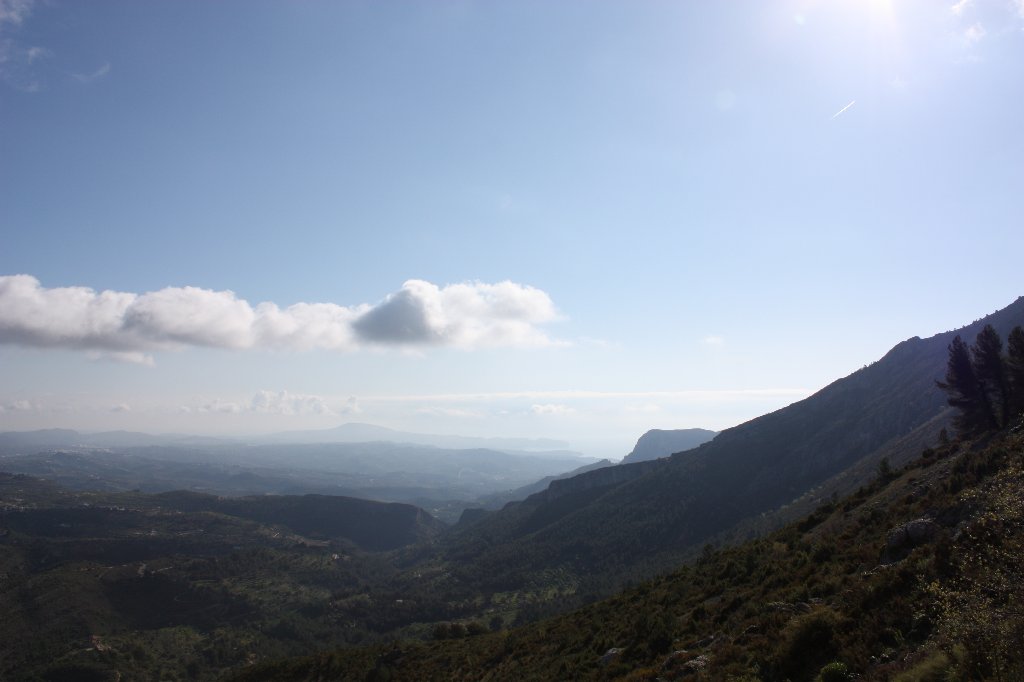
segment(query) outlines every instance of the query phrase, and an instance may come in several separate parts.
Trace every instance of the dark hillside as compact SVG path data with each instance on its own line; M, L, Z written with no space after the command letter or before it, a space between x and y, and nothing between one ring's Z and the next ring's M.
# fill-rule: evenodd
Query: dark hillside
M255 521L265 524L277 524L285 526L295 533L315 539L346 539L367 550L378 551L394 549L418 542L429 541L443 531L446 526L419 508L408 504L379 502L348 497L317 495L226 498L181 491L153 495L152 499L162 505L185 512L207 511Z
M618 466L622 480L606 480L611 467L556 482L559 494L587 490L569 500L548 500L541 494L474 524L472 536L457 536L448 556L470 564L465 574L492 576L497 588L527 583L535 573L556 568L569 571L585 583L620 576L609 584L641 572L658 570L694 553L711 538L791 502L931 422L935 433L917 433L914 442L934 442L942 421L937 419L946 409L945 396L934 384L944 373L948 345L957 333L970 340L988 323L1005 336L1013 326L1024 324L1024 297L1006 308L959 330L901 342L877 362L831 384L805 400L723 432L699 448L647 463L652 469L639 470L640 464ZM860 481L871 472L861 470Z
M232 681L340 679L445 680L765 680L868 680L1022 679L1024 656L1019 644L1024 634L1024 581L1020 571L1024 561L1024 434L1018 432L927 451L903 470L886 475L847 498L823 506L813 514L766 537L721 551L707 551L692 565L575 612L499 634L450 627L442 641L410 641L265 664L229 677Z

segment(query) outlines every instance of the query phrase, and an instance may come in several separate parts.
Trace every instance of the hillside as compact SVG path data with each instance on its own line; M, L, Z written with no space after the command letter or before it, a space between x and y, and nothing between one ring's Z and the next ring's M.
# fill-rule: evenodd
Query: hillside
M447 541L445 558L460 565L459 572L468 581L485 575L489 588L502 590L526 587L546 572L560 571L571 591L582 594L607 591L639 575L650 575L698 553L706 542L747 524L750 537L757 529L749 523L790 503L847 472L846 487L862 484L882 455L902 461L921 443L934 443L947 409L944 396L934 384L944 373L949 343L956 334L972 340L985 324L992 324L1004 338L1012 327L1024 324L1024 297L1006 308L963 328L924 339L914 338L900 343L878 361L830 385L806 399L723 432L699 448L675 454L671 458L605 468L553 483L548 493L536 495L488 517Z
M622 464L631 463L666 457L674 453L689 450L699 446L711 440L716 436L717 432L704 429L695 428L671 430L652 429L643 434L638 440L632 451L622 460Z
M655 680L724 679L777 681L799 679L841 680L853 674L860 680L1020 679L1024 672L1024 654L1018 645L1024 635L1024 498L1024 423L1014 433L927 451L900 472L886 473L851 496L822 506L813 514L766 537L720 551L705 550L697 562L596 604L530 626L494 633L454 626L435 629L436 642L408 641L265 664L229 677L235 682L333 679L448 680Z
M160 494L74 492L29 476L0 473L0 611L0 680L114 679L93 669L93 664L113 656L129 679L214 679L224 669L245 664L253 638L259 638L261 653L280 656L302 654L317 646L360 643L410 620L428 617L416 607L405 607L378 587L396 571L381 551L435 538L444 526L420 509L406 505L312 495L227 499L183 491ZM441 618L444 609L429 614Z

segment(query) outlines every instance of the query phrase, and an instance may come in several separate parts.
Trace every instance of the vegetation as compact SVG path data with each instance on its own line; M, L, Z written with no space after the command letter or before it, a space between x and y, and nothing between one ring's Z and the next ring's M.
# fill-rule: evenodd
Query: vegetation
M1009 353L1004 356L1002 341L997 331L990 325L986 325L979 333L974 344L969 349L958 334L949 345L945 381L935 382L948 396L948 404L959 411L954 422L959 432L970 435L1005 426L1024 409L1024 330L1018 326L1011 331Z
M1024 577L1021 573L1024 538L1024 437L1005 432L924 451L918 460L846 498L822 506L815 513L768 536L734 548L707 552L695 563L606 600L557 617L509 631L485 633L482 628L430 641L402 641L258 665L230 677L236 682L321 679L478 680L608 679L871 680L1021 679L1024 674L1024 653L1019 645L1024 632Z
M255 680L356 679L549 679L922 680L1024 678L1024 574L1024 417L1021 410L1024 331L1013 327L1004 350L997 331L1024 316L1024 298L1012 314L974 324L978 337L971 348L952 334L899 344L885 358L799 403L724 432L714 442L668 459L599 469L553 485L546 491L446 532L420 509L330 496L223 498L193 493L74 492L28 476L0 474L0 678L16 680L214 679ZM795 497L819 500L817 510L781 528L766 516ZM956 412L954 438L944 428L951 415L934 383L946 356L945 395ZM823 491L821 482L844 476L850 495ZM735 544L715 547L724 536Z

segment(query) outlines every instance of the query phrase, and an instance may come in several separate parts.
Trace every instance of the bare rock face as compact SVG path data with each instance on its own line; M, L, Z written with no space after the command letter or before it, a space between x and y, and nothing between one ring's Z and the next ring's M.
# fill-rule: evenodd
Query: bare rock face
M931 541L937 534L939 527L936 522L928 518L920 518L901 525L888 532L886 543L886 551L891 552L912 548Z
M622 460L623 464L651 460L666 457L674 453L689 450L711 440L716 436L717 432L704 429L694 428L690 429L667 430L652 429L641 436L634 447L633 451Z

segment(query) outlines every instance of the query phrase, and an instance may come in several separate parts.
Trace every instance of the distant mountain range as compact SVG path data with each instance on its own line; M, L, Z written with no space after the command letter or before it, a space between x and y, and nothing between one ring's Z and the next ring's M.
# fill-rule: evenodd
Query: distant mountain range
M464 507L481 503L480 498L496 494L518 500L540 488L536 482L574 471L597 461L569 451L528 451L479 448L445 448L437 445L377 440L366 442L335 442L311 436L312 442L285 442L245 443L236 441L126 432L82 433L61 428L36 431L0 433L0 470L43 477L76 490L136 490L158 492L181 489L231 496L262 494L317 494L338 495L421 505L448 523L455 523ZM378 436L405 437L404 433L365 425L350 425L329 432L353 438ZM499 443L537 446L548 441L494 439ZM515 499L507 496L521 486L535 486ZM464 438L461 442L474 443L484 439Z
M530 453L539 456L581 455L570 451L567 441L548 439L482 437L413 433L365 423L347 423L330 429L288 431L266 435L234 438L173 434L154 434L126 431L85 432L58 428L13 432L0 432L0 452L13 452L35 448L80 447L108 448L158 446L212 446L236 444L303 444L384 442L419 445L449 449L484 449Z
M85 433L69 429L54 428L30 431L18 431L0 432L0 454L26 454L45 449L64 448L115 448L161 446L200 447L223 445L233 443L231 439L175 434L162 434L158 435L139 432L123 431L113 431Z
M450 449L466 449L483 448L493 450L545 453L549 451L566 451L569 447L568 442L550 439L510 438L428 434L401 431L375 425L352 422L330 429L295 431L288 431L257 438L254 442L283 443L326 443L387 442L422 445Z
M716 436L718 432L697 428L668 430L653 429L648 431L640 437L632 451L622 460L621 464L625 464L667 457L674 453L689 450L711 440Z

